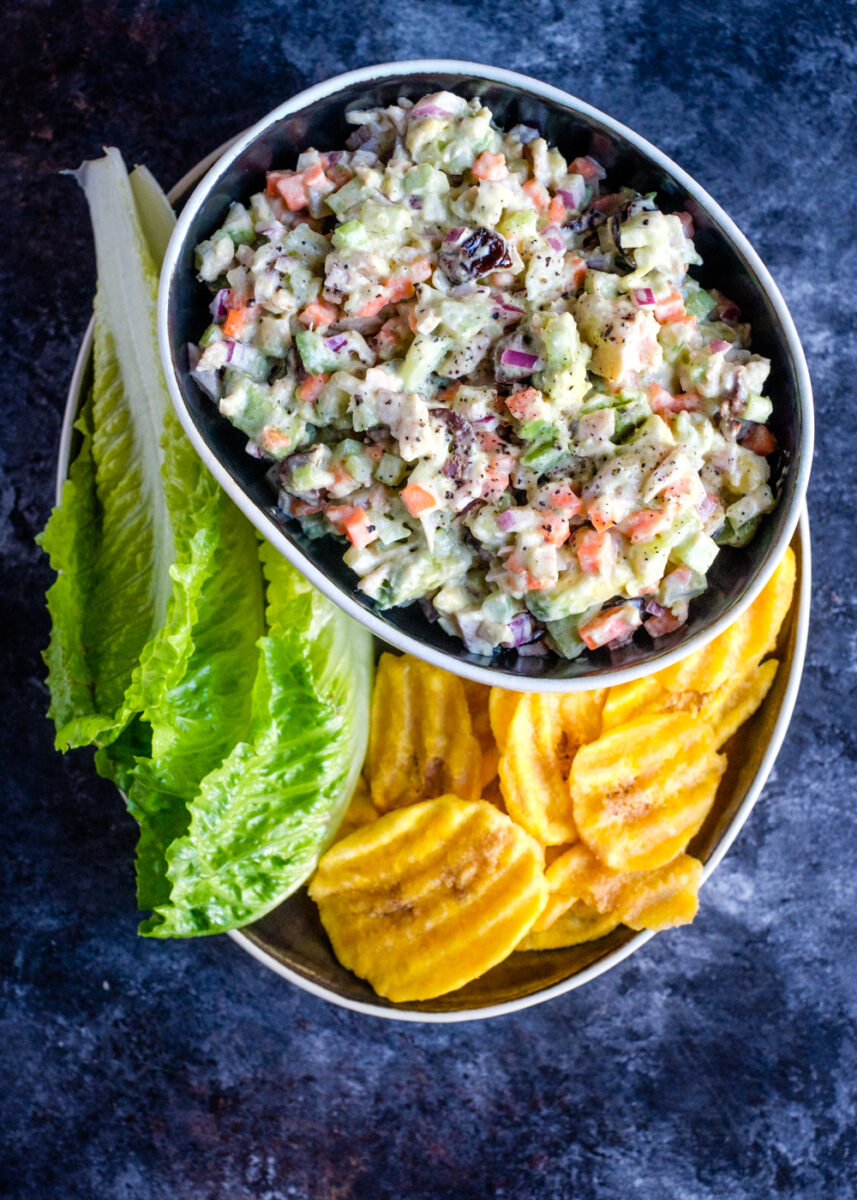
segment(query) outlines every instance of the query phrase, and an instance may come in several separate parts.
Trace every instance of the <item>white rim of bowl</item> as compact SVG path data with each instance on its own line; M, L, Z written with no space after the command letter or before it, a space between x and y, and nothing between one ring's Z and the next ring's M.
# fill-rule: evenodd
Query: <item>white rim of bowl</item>
M635 132L594 107L557 88L512 71L467 61L427 59L385 63L349 71L306 89L284 102L239 136L199 182L180 215L164 257L158 300L158 333L164 373L178 417L203 462L258 531L322 593L381 640L441 668L480 683L523 691L563 693L619 684L662 670L708 643L737 618L759 594L791 540L801 512L812 460L813 428L811 382L799 338L783 298L761 259L737 226L720 207L683 169ZM305 557L247 495L205 443L184 402L170 350L169 327L169 297L177 259L197 209L220 174L259 135L282 118L349 85L380 80L390 75L421 72L472 75L524 89L535 95L563 105L601 123L631 143L680 184L722 228L756 274L782 328L795 365L798 398L802 411L803 437L795 455L796 481L792 512L747 591L723 616L676 648L656 655L645 664L566 679L503 675L489 666L483 667L461 660L454 654L425 645L366 610Z
M578 988L614 967L643 946L655 935L651 932L641 932L618 949L568 979L525 997L495 1005L455 1012L422 1012L349 999L325 988L279 961L241 930L232 930L227 934L237 945L263 965L302 990L344 1009L388 1020L433 1024L454 1024L510 1014L536 1005ZM808 514L804 505L800 513L798 526L801 548L801 576L795 630L795 642L788 679L772 734L753 780L740 806L703 869L702 884L708 880L734 842L760 796L780 749L790 722L802 678L808 634L811 591L811 556ZM74 423L79 410L84 380L92 357L94 322L92 318L84 333L69 386L58 452L55 502L60 503L63 484L68 475ZM208 155L186 173L168 192L168 198L175 203L234 141L230 140Z

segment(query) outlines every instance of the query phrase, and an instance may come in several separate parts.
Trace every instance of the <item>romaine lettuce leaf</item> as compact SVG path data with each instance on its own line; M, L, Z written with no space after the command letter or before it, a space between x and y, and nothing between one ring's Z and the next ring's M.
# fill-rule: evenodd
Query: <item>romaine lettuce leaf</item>
M267 635L259 641L259 666L253 690L250 734L202 784L190 807L190 829L167 850L170 897L141 928L142 932L162 937L204 934L241 926L266 913L306 880L335 833L354 788L366 751L372 663L372 637L318 592L267 543L260 553L268 582Z
M53 638L46 654L58 748L111 741L131 716L124 697L143 647L163 622L171 586L169 570L174 554L172 531L161 477L163 421L169 402L158 356L155 317L157 271L143 235L129 180L119 152L111 148L102 159L84 164L76 175L89 201L95 238L99 283L95 302L94 381L84 450L73 465L70 484L40 539L60 577L49 594Z

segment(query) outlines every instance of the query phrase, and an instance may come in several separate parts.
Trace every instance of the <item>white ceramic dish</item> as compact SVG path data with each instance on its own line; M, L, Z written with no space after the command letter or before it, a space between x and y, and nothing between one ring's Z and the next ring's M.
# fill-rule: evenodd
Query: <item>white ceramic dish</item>
M812 455L811 387L801 347L785 304L767 270L733 222L683 170L631 130L564 92L515 73L474 63L426 60L365 68L336 77L288 100L240 137L206 174L185 204L165 258L159 302L159 333L165 374L180 420L203 460L234 501L270 542L325 594L384 641L468 678L517 690L566 691L621 682L664 667L696 649L723 630L757 596L791 538L800 513ZM617 182L631 182L642 191L657 190L666 208L687 208L693 216L711 280L729 289L753 324L755 347L772 358L777 386L774 426L782 452L783 471L778 505L745 550L723 549L711 570L709 590L692 605L688 625L654 644L630 646L569 662L554 655L530 658L503 651L493 659L468 653L461 644L427 621L417 605L381 611L355 589L356 577L341 561L341 545L330 537L311 541L277 509L263 465L244 453L244 440L190 379L185 350L207 321L207 293L196 282L192 248L220 222L231 199L249 197L272 165L288 165L296 151L313 144L326 148L342 144L344 108L390 102L400 94L418 95L445 87L467 95L482 94L504 125L526 118L567 152L596 152Z
M517 1011L570 991L599 976L645 945L653 935L620 928L597 942L564 950L517 954L462 990L434 1001L410 1005L395 1005L376 996L365 982L354 977L335 960L311 902L302 889L272 913L248 929L231 933L233 940L256 959L302 989L350 1010L395 1020L444 1023L480 1019ZM808 521L804 510L792 540L799 564L797 596L778 649L782 664L773 687L760 710L729 745L730 767L721 785L714 810L690 848L704 863L703 881L708 879L736 838L761 793L788 728L803 669L810 609L810 542ZM91 374L92 330L91 322L80 348L69 389L58 457L57 500L67 474L74 441L73 425ZM190 171L169 194L175 204L222 153L222 146Z

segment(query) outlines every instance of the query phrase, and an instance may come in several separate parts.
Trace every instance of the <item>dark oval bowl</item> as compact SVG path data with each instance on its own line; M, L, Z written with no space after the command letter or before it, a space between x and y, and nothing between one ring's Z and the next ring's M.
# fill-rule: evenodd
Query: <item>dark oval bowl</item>
M239 138L205 175L184 207L164 260L159 299L159 335L166 378L181 422L208 468L261 533L320 590L384 641L458 674L486 683L517 690L567 691L618 683L658 670L700 647L727 627L762 589L793 535L803 501L811 463L813 438L811 384L799 339L781 295L757 254L727 215L681 168L634 132L572 96L528 77L480 64L441 60L423 60L364 68L334 78L291 98ZM525 657L503 650L491 657L474 654L425 618L418 604L383 611L356 590L357 577L342 561L342 545L333 538L307 539L296 523L277 509L276 497L266 478L267 465L245 454L246 438L226 420L190 378L186 345L197 340L208 319L209 294L196 280L193 247L221 223L232 200L244 200L263 187L268 169L290 166L303 148L340 148L351 130L344 120L345 110L383 105L444 89L469 97L481 96L503 128L522 122L536 127L569 158L590 153L607 167L609 184L656 192L665 211L686 210L693 216L704 267L693 270L704 286L718 286L737 303L752 326L753 349L771 359L772 429L779 441L772 474L780 499L747 548L723 548L709 573L709 589L692 603L689 620L682 629L654 643L633 643L617 651L601 650L569 662L555 655Z

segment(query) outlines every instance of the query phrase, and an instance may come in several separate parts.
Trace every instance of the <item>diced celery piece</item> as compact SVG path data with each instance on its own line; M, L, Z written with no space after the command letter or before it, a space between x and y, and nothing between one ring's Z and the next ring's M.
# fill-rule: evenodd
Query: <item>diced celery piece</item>
M505 238L523 238L535 235L537 231L538 215L534 210L528 208L524 210L512 210L504 214L498 225L498 230Z
M447 339L417 335L409 348L400 371L400 377L405 388L410 391L418 391L441 361L449 348Z
M402 180L404 191L408 194L419 192L429 192L439 194L444 194L449 191L449 181L446 174L427 163L422 163L406 171Z
M360 179L356 178L348 182L337 191L327 196L326 201L327 205L338 217L365 198L369 190L365 184Z
M698 532L672 546L671 557L677 560L700 574L705 575L718 554L719 548L715 540L703 532Z
M768 420L772 412L772 403L769 398L757 393L750 393L742 415L742 419L753 422L763 424Z
M391 486L396 486L401 483L406 471L406 464L399 456L386 452L382 456L375 468L375 477L381 482Z
M295 342L305 369L311 374L321 374L346 368L352 361L347 349L337 352L325 345L325 336L317 331L301 331L295 335Z
M213 343L223 340L223 334L220 326L213 323L206 328L199 340L199 348L204 349Z
M549 635L553 640L559 653L567 659L572 659L580 655L587 647L577 631L582 621L581 614L574 614L555 621L547 621L547 630Z
M333 231L332 240L334 247L346 254L369 250L371 246L371 241L365 226L357 220L351 220L339 226Z
M229 235L234 245L249 244L253 242L255 235L252 220L244 205L239 203L233 203L222 228L223 232Z
M702 288L691 286L685 299L685 307L687 312L693 314L700 321L704 320L715 306L714 298Z

